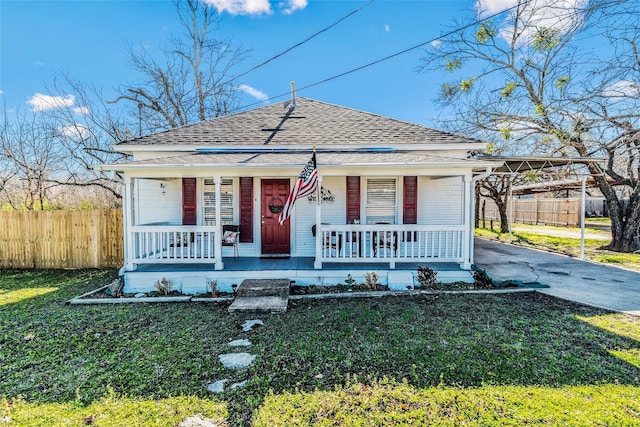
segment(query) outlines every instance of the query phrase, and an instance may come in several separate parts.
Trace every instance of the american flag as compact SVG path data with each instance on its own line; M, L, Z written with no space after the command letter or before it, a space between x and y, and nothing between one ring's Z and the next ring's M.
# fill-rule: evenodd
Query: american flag
M295 184L279 217L279 222L281 226L290 215L296 199L308 196L317 190L317 174L316 155L315 150L310 160L305 166L297 179Z

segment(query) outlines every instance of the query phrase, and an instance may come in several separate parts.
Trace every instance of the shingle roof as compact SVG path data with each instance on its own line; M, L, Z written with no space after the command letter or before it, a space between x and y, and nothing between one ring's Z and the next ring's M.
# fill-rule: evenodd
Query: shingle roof
M355 144L370 145L476 143L481 141L379 115L302 97L296 99L296 107L287 119L283 120L288 110L282 103L274 104L259 108L145 136L116 144L123 149L128 145L226 146L261 146L271 138L268 146Z

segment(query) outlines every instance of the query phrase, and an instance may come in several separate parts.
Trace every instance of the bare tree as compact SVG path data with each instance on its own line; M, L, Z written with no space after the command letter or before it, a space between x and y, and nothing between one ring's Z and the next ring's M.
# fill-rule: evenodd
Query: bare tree
M53 124L41 115L30 115L19 112L8 113L5 108L0 125L0 164L6 168L1 177L2 184L1 188L4 201L15 209L40 210L45 208L48 202L48 192L51 186L49 179L56 176L60 172L57 167L62 157L61 151L56 143Z
M640 14L638 2L591 1L585 9L567 7L567 2L558 0L542 1L520 1L504 21L485 21L465 30L448 35L439 45L427 51L421 62L420 70L449 70L459 79L442 85L440 102L455 112L453 128L480 136L500 137L516 153L598 158L605 157L609 160L604 167L590 162L587 167L607 201L612 223L612 240L608 248L616 251L627 252L639 249L638 232L640 214L638 170L637 159L640 148L637 143L640 115L638 92L627 92L623 99L610 91L623 75L627 81L638 82L637 44L639 40L637 24ZM608 31L615 46L614 55L602 59L593 52L580 50L575 40L578 36L595 37ZM606 176L611 176L630 189L630 201L625 207Z
M49 181L58 185L99 189L117 200L121 198L120 184L109 175L95 167L125 159L125 155L115 152L111 145L138 135L130 130L136 126L133 119L105 102L102 91L94 86L86 85L66 75L61 75L54 84L53 95L62 97L72 95L74 100L74 105L62 105L57 108L39 113L45 116L55 125L54 134L56 141L65 154L59 166L63 173L49 179Z
M184 0L175 2L177 12L184 34L171 40L170 46L164 49L162 61L157 60L143 47L136 49L130 48L130 59L133 66L144 78L136 84L124 86L120 89L121 94L115 102L125 100L130 102L131 112L139 118L140 133L157 131L177 127L223 115L234 106L236 90L229 78L232 67L240 61L244 53L241 49L233 47L230 40L216 40L214 34L219 24L219 18L214 7L199 0Z

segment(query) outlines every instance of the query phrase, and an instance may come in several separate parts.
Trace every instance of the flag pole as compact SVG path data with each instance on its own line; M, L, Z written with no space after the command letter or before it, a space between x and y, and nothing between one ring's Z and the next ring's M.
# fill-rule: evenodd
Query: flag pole
M315 239L316 239L315 244L316 252L314 264L314 269L321 269L322 267L321 254L322 256L322 248L321 244L323 237L323 232L321 224L321 200L322 176L318 173L317 177L316 198L316 229L317 231ZM312 156L316 154L316 146L314 143L313 148L313 152ZM316 169L317 167L317 157L316 159Z

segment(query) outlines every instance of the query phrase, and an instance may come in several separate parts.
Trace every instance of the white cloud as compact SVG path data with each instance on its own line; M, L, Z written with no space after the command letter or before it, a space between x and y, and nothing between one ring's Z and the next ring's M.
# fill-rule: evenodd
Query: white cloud
M587 6L588 0L530 0L526 7L526 13L522 14L519 32L521 30L520 45L530 45L540 28L554 28L563 33L576 24L582 17L580 10ZM477 0L475 4L476 10L480 17L486 17L517 5L518 0ZM508 41L512 40L513 30L513 15L515 10L510 12L503 25L499 30L501 37Z
M85 115L89 113L89 108L86 106L79 106L81 107L77 107L73 108L73 112L76 114L83 115Z
M476 10L479 16L483 18L494 14L514 6L517 4L518 0L478 0L475 5Z
M4 91L0 89L0 95L3 95L4 93Z
M215 7L219 13L226 12L233 15L250 15L271 14L271 6L269 0L205 0L205 2Z
M45 63L41 61L38 61L38 60L34 62L34 65L38 67L44 67L45 65Z
M385 32L389 32L390 30L390 26L387 24L385 24L384 28Z
M79 140L85 140L89 138L93 135L90 129L83 125L79 124L72 124L74 125L69 125L59 128L59 130L62 136Z
M257 89L245 84L241 84L238 88L238 90L239 90L246 93L251 96L261 101L266 101L268 98L267 94Z
M284 7L283 12L285 14L291 14L297 10L299 10L303 9L308 5L308 1L306 0L288 0L288 1L284 3Z
M431 45L435 48L440 48L442 45L442 41L440 40L433 40L431 43Z
M640 86L636 82L627 80L621 80L606 87L603 92L603 96L614 98L636 97L640 96Z
M36 93L30 99L25 102L33 107L30 109L34 112L56 109L74 105L75 100L74 96L70 94L65 96L52 96Z

